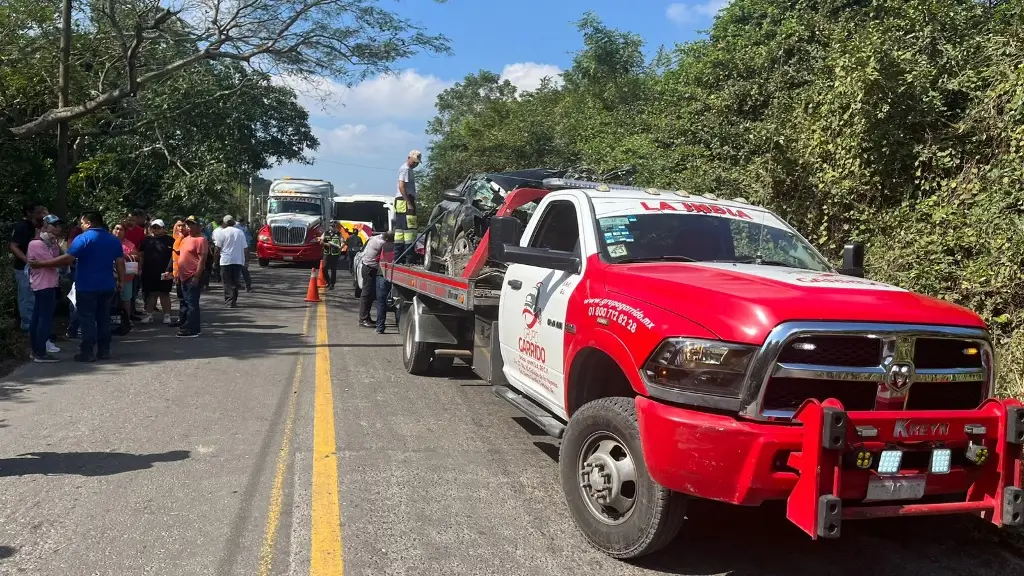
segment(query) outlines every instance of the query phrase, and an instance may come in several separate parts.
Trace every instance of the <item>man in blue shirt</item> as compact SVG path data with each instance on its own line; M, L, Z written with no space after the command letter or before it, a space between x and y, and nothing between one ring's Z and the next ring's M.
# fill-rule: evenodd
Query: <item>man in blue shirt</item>
M114 294L119 292L124 282L125 266L121 241L106 229L101 213L91 211L83 214L80 225L83 231L73 241L66 254L52 260L40 262L29 262L32 267L61 267L76 262L76 307L81 333L80 353L74 356L74 360L80 362L92 362L96 360L109 358L111 339L110 311Z

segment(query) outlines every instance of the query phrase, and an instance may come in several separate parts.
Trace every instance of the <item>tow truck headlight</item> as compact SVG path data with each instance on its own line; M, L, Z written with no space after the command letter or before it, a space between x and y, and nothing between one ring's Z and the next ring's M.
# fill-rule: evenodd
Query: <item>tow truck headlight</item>
M263 242L269 242L271 241L271 237L269 235L265 234L261 234L259 235L258 236L258 241Z
M739 397L748 366L758 348L750 346L711 340L689 339L671 339L662 343L645 366L645 375L651 383L684 391L720 396Z

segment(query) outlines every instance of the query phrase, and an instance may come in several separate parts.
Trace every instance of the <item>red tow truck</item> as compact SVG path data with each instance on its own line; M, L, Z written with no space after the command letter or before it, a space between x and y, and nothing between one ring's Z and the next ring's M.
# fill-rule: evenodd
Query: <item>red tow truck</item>
M802 236L772 212L745 202L670 191L551 179L540 189L520 189L508 194L462 277L453 277L402 264L382 266L402 298L403 361L410 374L440 374L461 358L501 396L560 442L560 479L570 514L590 544L616 558L634 558L662 548L678 533L688 500L700 498L747 506L784 499L788 518L812 538L839 538L844 521L898 516L972 514L1001 527L1024 524L1024 493L1021 489L1021 445L1024 441L1024 411L1018 401L995 399L995 358L985 322L969 309L863 278L863 247L854 243L844 248L844 268L839 273ZM523 230L517 209L537 203Z

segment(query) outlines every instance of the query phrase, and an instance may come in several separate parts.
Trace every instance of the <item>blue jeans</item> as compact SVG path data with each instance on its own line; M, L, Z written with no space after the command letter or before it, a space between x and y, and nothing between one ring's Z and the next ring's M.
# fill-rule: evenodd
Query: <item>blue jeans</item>
M47 351L46 343L49 338L56 304L57 288L49 288L34 291L34 303L29 333L32 352L35 357L41 357L46 355Z
M185 323L182 327L182 330L195 334L200 333L200 307L199 302L202 289L200 284L194 284L191 282L181 282L182 295L183 297L180 303L181 310L180 314L183 315Z
M111 330L110 314L115 291L78 291L76 295L77 305L77 314L81 332L81 338L80 351L83 356L89 358L96 356L104 357L109 355L112 337Z
M392 287L392 283L387 281L383 273L378 273L376 277L376 332L383 332L385 329L385 321L387 309L387 299ZM398 323L400 313L397 308L395 312L396 318L396 323Z
M34 295L30 285L27 269L15 270L14 271L18 292L18 308L20 319L20 326L22 331L29 331L33 315L34 300Z

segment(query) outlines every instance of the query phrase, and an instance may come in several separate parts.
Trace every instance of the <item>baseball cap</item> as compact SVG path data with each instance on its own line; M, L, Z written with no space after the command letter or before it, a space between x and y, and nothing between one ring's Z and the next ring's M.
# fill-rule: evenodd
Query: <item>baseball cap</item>
M43 218L43 222L47 224L54 225L62 223L60 217L54 214L49 214Z
M414 158L418 161L421 160L422 155L420 151L415 149L410 152L408 156L412 158Z
M163 220L158 218L153 220L152 220L150 224L150 227L155 227L164 228L165 224Z
M231 215L225 215L222 220L222 222L226 224L227 223L235 220L233 216Z

